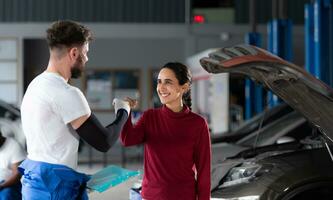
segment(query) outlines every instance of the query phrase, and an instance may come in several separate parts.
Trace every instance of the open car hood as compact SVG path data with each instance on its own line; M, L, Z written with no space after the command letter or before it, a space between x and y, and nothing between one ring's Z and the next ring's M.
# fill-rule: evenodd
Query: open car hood
M260 48L254 46L242 44L227 48L220 49L210 54L208 58L206 57L201 59L200 62L203 68L210 73L240 73L248 76L253 80L260 83L265 87L269 89L293 108L302 114L311 122L327 137L333 141L333 89L307 72L302 68L286 61Z

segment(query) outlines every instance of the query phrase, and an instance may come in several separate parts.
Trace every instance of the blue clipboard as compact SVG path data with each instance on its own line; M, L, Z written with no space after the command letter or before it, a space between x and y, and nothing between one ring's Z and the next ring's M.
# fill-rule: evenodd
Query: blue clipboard
M111 165L105 168L104 168L91 176L91 178L87 183L87 188L100 192L100 193L105 191L111 187L113 187L123 182L124 182L133 177L140 175L142 173L139 171L134 171L125 169L117 166Z

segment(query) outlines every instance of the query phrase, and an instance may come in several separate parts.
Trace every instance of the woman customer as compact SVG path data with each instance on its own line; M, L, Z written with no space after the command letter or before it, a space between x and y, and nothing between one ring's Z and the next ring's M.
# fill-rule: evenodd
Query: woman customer
M142 196L144 200L210 200L210 179L211 159L210 134L205 119L191 111L191 96L190 92L191 82L191 75L187 67L180 63L168 63L161 68L158 76L157 91L160 100L163 105L162 107L145 111L137 123L133 125L129 117L122 130L121 136L121 140L124 146L144 144L144 174L142 186ZM138 103L135 100L127 98L132 108Z

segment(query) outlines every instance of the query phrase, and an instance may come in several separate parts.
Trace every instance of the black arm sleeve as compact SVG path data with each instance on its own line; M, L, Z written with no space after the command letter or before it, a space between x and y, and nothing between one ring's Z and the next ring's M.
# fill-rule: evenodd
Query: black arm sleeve
M79 136L85 141L99 151L103 152L107 152L114 144L117 140L120 134L121 130L123 126L127 120L128 116L127 111L123 109L119 109L117 113L116 118L111 124L105 127L102 125L93 113L91 113L90 117L77 129L76 130Z

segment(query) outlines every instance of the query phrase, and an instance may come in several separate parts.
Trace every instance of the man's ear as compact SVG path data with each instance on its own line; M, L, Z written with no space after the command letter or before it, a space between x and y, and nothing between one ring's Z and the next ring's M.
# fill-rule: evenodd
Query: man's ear
M69 56L71 60L76 60L79 54L78 49L77 47L73 47L69 49Z

